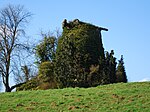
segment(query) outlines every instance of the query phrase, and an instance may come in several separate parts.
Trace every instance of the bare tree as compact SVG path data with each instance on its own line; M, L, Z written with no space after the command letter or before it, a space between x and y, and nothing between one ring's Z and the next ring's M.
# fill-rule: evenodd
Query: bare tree
M17 61L14 59L18 58L19 55L17 51L19 50L19 53L21 48L26 49L27 49L26 45L21 43L20 41L25 33L25 25L27 24L29 17L31 17L32 14L30 12L26 11L25 11L24 7L19 5L15 6L11 5L8 5L8 6L1 10L0 13L0 74L2 78L2 81L5 87L5 91L7 92L11 92L13 89L22 84L23 83L17 84L13 85L15 86L10 86L9 81L10 75L14 75L13 76L16 74L13 74L13 62ZM21 58L20 56L19 58Z

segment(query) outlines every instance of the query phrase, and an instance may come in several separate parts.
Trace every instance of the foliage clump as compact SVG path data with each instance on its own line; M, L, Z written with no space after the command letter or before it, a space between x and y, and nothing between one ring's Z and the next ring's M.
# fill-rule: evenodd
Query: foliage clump
M57 88L57 83L53 72L54 66L52 62L46 61L48 62L44 62L40 65L39 70L38 81L39 79L39 87L37 88L42 89Z
M44 62L40 64L39 68L39 72L38 76L28 81L28 82L17 88L18 92L20 90L33 90L42 89L40 90L50 89L50 88L52 89L57 88L57 83L55 79L55 77L53 71L53 63L52 63L48 61L46 62Z
M120 61L119 59L119 63L116 71L116 82L122 82L126 83L127 82L127 78L124 65L123 56L122 54Z
M57 88L57 84L56 79L54 75L54 65L53 61L55 56L57 40L56 37L47 35L46 34L42 36L44 36L44 39L37 45L35 49L37 58L37 61L36 62L38 66L38 73L37 77L34 78L27 82L21 86L16 89L18 90L23 90L40 89L44 90L46 89L53 88Z
M42 36L45 38L41 41L43 42L41 42L36 46L35 51L36 49L37 63L39 64L46 61L51 61L52 62L55 56L56 48L57 44L57 40L55 36L52 36L44 34Z
M112 49L110 53L108 52L104 52L101 33L102 30L108 31L108 29L100 27L87 23L82 22L77 19L75 19L75 20L68 23L67 20L64 20L63 25L63 29L62 36L58 38L56 38L53 36L45 36L43 40L36 48L36 54L38 58L38 65L39 71L38 76L34 79L33 80L34 83L35 79L37 83L35 83L36 89L62 88L67 87L91 87L100 85L105 84L107 84L119 82L127 82L127 78L125 73L125 69L123 66L123 58L119 61L118 68L117 65L116 59L114 56L114 52ZM126 77L126 81L122 80L122 77ZM27 82L27 86L31 83L29 82L31 81ZM30 90L30 85L29 88Z
M105 57L104 50L102 42L101 30L106 30L107 32L107 29L95 26L91 24L82 22L77 19L75 19L75 20L68 23L66 22L68 21L64 20L63 25L63 31L62 36L58 41L58 45L56 55L55 69L55 73L63 87L77 87L75 86L82 87L89 87L99 85L99 84L114 83L115 77L114 79L115 74L115 70L116 64L115 59L111 53L110 56ZM110 78L113 77L113 80Z
M38 81L37 78L34 78L30 80L24 84L19 87L16 88L16 91L27 90L37 90L38 85Z

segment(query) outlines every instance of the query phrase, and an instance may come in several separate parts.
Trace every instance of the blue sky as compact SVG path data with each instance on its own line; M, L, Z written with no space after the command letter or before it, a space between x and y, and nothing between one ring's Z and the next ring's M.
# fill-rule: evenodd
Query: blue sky
M53 31L57 28L61 30L61 25L62 21L66 18L68 20L72 20L77 18L82 21L91 23L95 25L108 28L110 30L107 32L102 32L103 37L103 41L104 47L106 51L115 50L115 55L119 60L121 55L124 55L124 58L127 76L129 81L132 82L144 80L150 80L150 62L149 58L150 54L150 35L149 37L150 29L150 0L73 0L34 0L0 0L0 8L2 8L9 4L17 4L24 5L27 10L34 14L30 21L26 30L27 35L34 39L38 40L40 37L39 35L41 30L46 31Z

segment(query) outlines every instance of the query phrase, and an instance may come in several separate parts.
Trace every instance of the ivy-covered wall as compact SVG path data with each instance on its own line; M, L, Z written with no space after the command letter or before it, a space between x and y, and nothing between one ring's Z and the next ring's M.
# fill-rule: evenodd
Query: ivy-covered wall
M42 62L39 67L39 72L37 77L29 81L25 84L18 88L17 90L22 90L43 89L56 88L73 87L87 87L96 86L101 84L105 84L112 83L110 80L111 72L109 72L111 68L112 68L110 59L106 58L110 56L105 56L104 51L102 40L101 31L103 30L108 31L108 29L102 28L88 23L82 22L77 19L73 20L75 21L68 22L64 20L62 25L63 29L62 36L59 38L58 43L57 49L55 54L55 58L52 61ZM115 76L115 69L114 72L113 76ZM116 66L115 64L114 69Z
M56 55L56 59L55 72L58 77L60 82L61 82L63 87L74 86L79 86L79 87L83 86L84 87L88 86L88 76L90 72L90 67L93 65L98 65L100 57L101 57L102 60L104 57L104 50L102 42L101 31L102 30L106 30L107 32L107 29L95 26L91 24L82 22L77 19L75 19L75 20L68 23L67 24L67 20L64 20L63 25L63 30L62 37L59 39L58 44Z

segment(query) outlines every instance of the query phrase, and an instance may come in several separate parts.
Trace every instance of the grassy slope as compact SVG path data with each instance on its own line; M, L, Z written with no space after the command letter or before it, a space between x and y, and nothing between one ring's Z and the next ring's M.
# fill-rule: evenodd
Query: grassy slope
M17 112L25 111L46 112L46 111L50 112L57 111L55 112L70 111L79 111L104 112L148 112L150 109L150 82L143 82L141 83L128 83L124 84L124 83L108 85L95 87L96 88L70 88L41 91L42 90L34 91L27 91L8 93L1 93L0 96L0 112L6 111L7 112L19 111Z

